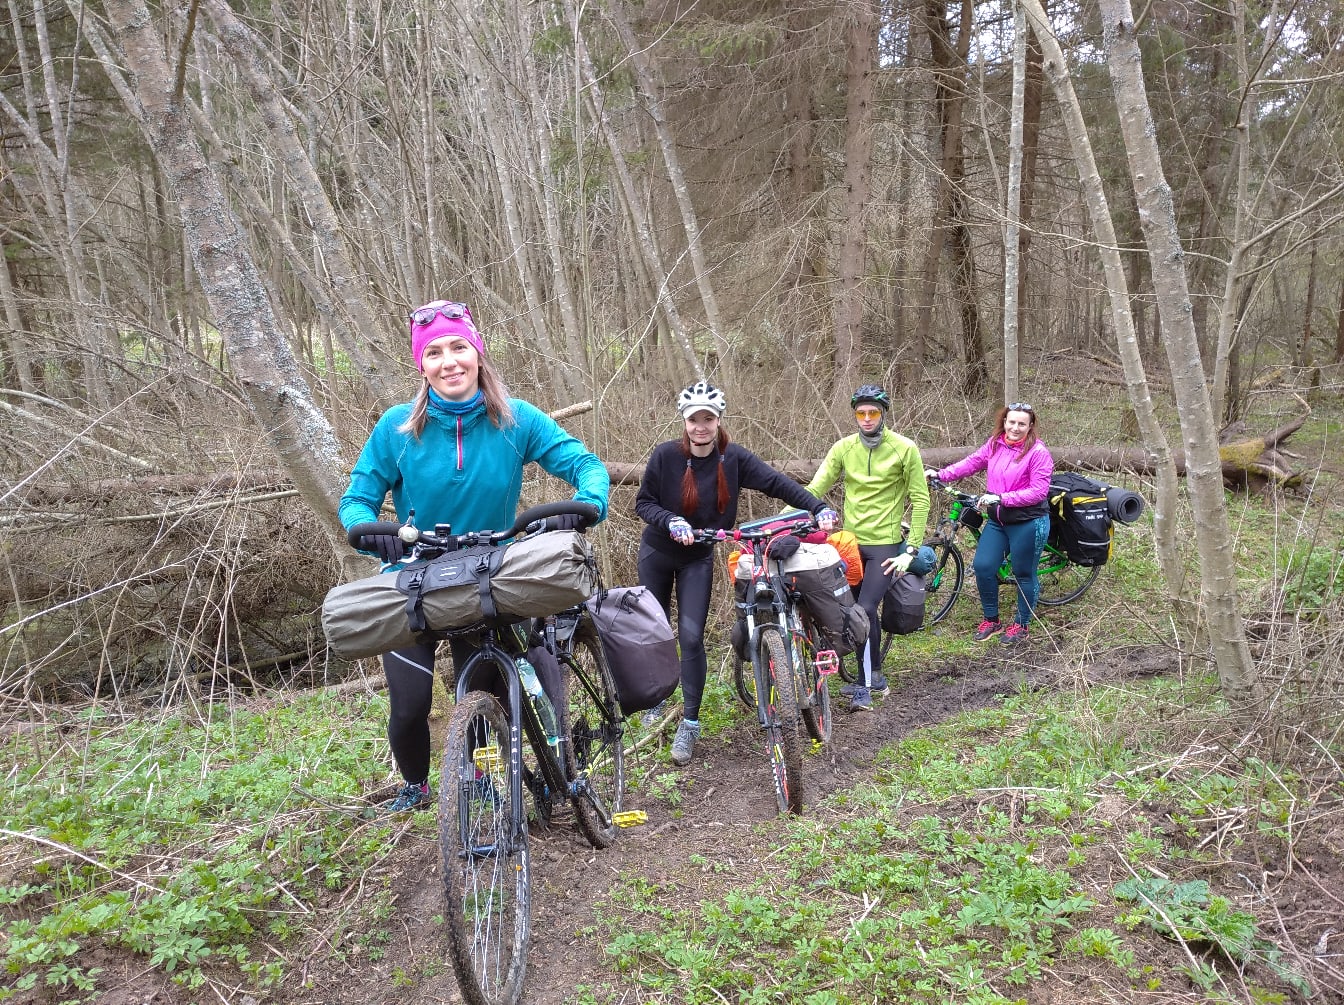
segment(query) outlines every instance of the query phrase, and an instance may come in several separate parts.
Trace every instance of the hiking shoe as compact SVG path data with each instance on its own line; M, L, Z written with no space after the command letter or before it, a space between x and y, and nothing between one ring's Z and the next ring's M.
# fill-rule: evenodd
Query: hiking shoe
M889 695L890 689L885 676L879 676L869 689L873 697L883 698ZM861 685L856 682L844 684L839 690L842 697L852 698Z
M974 641L982 641L989 638L1002 630L1002 624L1000 620L996 619L986 619L981 622L974 635Z
M648 729L652 728L659 723L666 713L667 707L667 700L665 699L650 709L644 712L641 717L641 722L644 728Z
M848 710L849 712L872 711L872 698L870 688L860 686L856 686L855 691L851 698Z
M1028 641L1028 630L1027 626L1017 623L1012 623L1004 632L1001 639L1001 644L1008 647L1024 644Z
M692 757L694 746L700 734L700 723L683 719L679 725L672 744L670 753L673 764L679 766L684 766L688 764Z
M431 804L429 787L427 783L407 783L398 793L393 800L385 804L385 811L391 813L414 809L427 809Z

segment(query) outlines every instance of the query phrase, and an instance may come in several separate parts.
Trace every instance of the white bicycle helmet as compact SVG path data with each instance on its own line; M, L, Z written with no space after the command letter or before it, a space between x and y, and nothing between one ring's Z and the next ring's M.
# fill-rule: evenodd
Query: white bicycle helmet
M683 419L700 410L709 410L719 417L726 411L726 399L722 391L705 381L700 381L680 391L677 400L677 408Z

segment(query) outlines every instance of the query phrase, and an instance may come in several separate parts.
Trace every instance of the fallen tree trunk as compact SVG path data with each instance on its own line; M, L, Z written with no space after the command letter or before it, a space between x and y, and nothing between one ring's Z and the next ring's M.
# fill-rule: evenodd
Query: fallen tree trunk
M281 490L292 487L282 471L264 470L197 475L163 475L60 484L35 484L22 490L23 504L30 509L78 503L89 508L119 500L164 497L204 496L217 501L223 494ZM1294 472L1279 445L1306 422L1305 415L1261 437L1246 437L1220 447L1224 480L1231 486L1262 487L1269 482L1288 487L1300 483L1303 474ZM1125 472L1141 476L1155 473L1151 459L1143 448L1082 445L1050 448L1057 468L1093 472ZM980 444L955 447L933 447L920 450L926 467L943 467L962 459ZM771 461L778 469L800 482L809 482L821 464L821 458ZM614 485L638 485L645 469L642 463L611 461L605 463ZM1178 473L1185 474L1185 455L1178 451L1173 454Z

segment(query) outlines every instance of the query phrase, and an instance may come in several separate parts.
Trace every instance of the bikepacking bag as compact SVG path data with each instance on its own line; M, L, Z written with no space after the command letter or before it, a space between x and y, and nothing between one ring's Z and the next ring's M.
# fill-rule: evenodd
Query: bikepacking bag
M830 544L802 544L792 556L782 561L781 570L788 588L799 595L813 624L818 630L827 647L842 655L855 651L866 642L869 632L868 614L855 604L839 552ZM735 593L739 601L744 600L754 565L754 556L745 552L738 560L735 571Z
M415 644L424 633L463 629L497 616L515 620L545 616L581 604L597 587L596 563L585 536L577 531L552 531L529 536L504 546L482 546L454 551L424 562L338 586L329 591L323 603L322 622L329 648L338 658L351 659L374 656Z
M597 629L623 711L626 716L653 708L672 694L680 682L680 661L673 631L662 607L647 587L614 587L591 596L584 603Z
M911 634L920 630L924 624L927 595L925 575L914 572L889 576L887 588L883 596L880 614L881 628L886 632L899 635Z
M1103 565L1110 559L1113 533L1113 516L1107 493L1110 487L1074 472L1056 472L1051 479L1048 498L1050 513L1050 543L1064 551L1071 563L1087 567Z

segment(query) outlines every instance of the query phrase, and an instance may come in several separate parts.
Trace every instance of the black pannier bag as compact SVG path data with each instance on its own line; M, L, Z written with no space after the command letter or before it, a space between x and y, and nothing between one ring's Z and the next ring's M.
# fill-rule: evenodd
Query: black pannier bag
M867 612L856 605L852 591L845 577L843 563L838 551L832 545L801 543L795 553L781 563L781 571L788 588L799 596L820 636L819 643L841 655L854 652L866 642L869 632ZM755 558L745 553L739 558L735 572L735 590L738 601L744 601ZM745 635L739 631L745 648Z
M340 658L353 659L378 655L415 644L425 632L445 632L466 628L497 616L513 621L544 616L581 604L597 588L596 565L586 537L577 531L554 531L528 536L506 546L484 546L453 551L428 561L412 563L405 568L339 585L328 592L323 604L322 625L331 651Z
M1072 563L1087 567L1103 565L1110 559L1113 531L1112 511L1107 495L1109 486L1074 472L1057 472L1052 476L1048 498L1050 514L1050 543L1064 552Z
M660 604L647 587L615 587L597 593L584 602L597 629L619 698L623 714L627 716L653 708L672 694L680 682L680 661L673 631Z
M924 624L927 595L925 575L913 572L889 576L886 592L882 599L880 618L883 631L899 635L911 634L920 630Z

